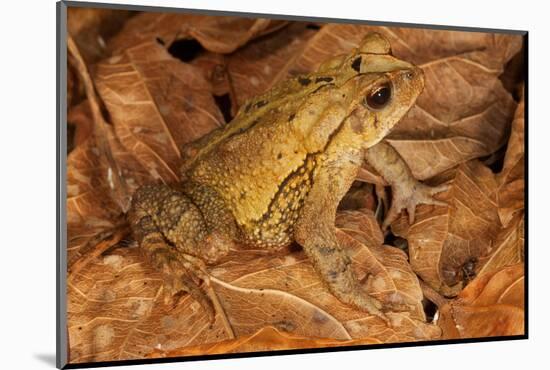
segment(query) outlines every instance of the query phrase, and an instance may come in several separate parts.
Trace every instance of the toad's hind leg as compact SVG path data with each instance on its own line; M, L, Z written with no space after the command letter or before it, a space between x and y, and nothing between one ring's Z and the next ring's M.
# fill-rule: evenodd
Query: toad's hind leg
M146 257L156 269L162 272L164 283L164 293L165 301L169 301L181 291L188 293L201 304L212 320L214 316L214 306L211 297L199 286L199 279L209 283L207 274L202 261L211 262L215 261L229 249L225 239L209 228L202 213L192 201L183 193L164 185L147 185L138 189L134 195L129 213L129 219L134 235Z

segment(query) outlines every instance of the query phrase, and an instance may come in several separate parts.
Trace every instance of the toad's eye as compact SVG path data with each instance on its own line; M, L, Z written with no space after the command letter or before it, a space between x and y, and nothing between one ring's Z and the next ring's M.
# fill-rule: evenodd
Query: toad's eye
M389 102L391 98L392 92L391 87L389 83L385 83L373 89L366 97L364 101L367 107L373 110L379 110L385 107Z

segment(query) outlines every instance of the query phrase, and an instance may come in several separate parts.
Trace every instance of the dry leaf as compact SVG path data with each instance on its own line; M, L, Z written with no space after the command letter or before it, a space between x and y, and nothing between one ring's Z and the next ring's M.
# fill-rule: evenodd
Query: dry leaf
M525 228L523 215L516 215L516 217L510 222L506 228L501 229L494 242L489 255L481 258L477 265L478 275L495 271L503 267L518 264L524 262L524 230Z
M443 329L443 338L447 339L515 335L524 335L524 285L525 285L523 264L517 264L496 271L481 275L471 282L459 295L456 300L441 308L438 324Z
M357 276L362 280L368 269L373 275L366 280L367 289L375 296L387 303L409 304L410 311L389 313L390 328L379 318L344 305L328 292L302 251L287 250L274 255L265 251L242 250L235 252L224 262L210 269L212 283L236 338L252 335L267 326L302 337L344 340L367 338L388 342L436 339L441 334L438 326L426 324L422 306L422 294L416 277L408 265L405 254L397 248L381 245L381 233L371 211L361 212L345 212L339 218L339 225L346 226L338 234L339 240L352 259ZM108 358L115 359L140 358L158 349L167 351L231 339L233 334L227 331L219 314L212 326L198 303L187 295L176 308L165 306L160 298L160 274L144 264L137 247L116 250L86 267L73 280L69 288L69 314L72 362L97 361ZM100 350L91 344L102 342ZM103 340L104 333L109 333L109 340ZM368 248L360 242L370 244Z
M226 69L225 55L211 52L204 52L199 55L189 63L197 67L201 70L204 77L212 86L212 93L216 96L221 96L230 93L230 84Z
M110 140L108 140L108 135L110 128L105 118L101 103L98 97L86 64L74 40L69 36L67 40L67 46L85 90L93 122L93 136L94 144L99 151L98 155L106 169L106 175L109 182L109 194L123 212L128 209L130 201L130 195L125 178L120 168L113 155L113 146Z
M373 338L365 338L349 340L336 340L332 339L303 337L292 335L278 330L272 326L268 326L251 335L244 336L237 339L220 342L212 344L206 344L167 351L155 350L149 357L153 358L217 354L228 353L235 353L284 350L292 349L315 348L376 344L383 343L378 340Z
M88 64L95 62L103 58L107 55L106 44L110 37L117 33L129 17L130 18L136 12L111 9L97 8L73 7L67 7L67 33L73 37L82 53L84 58Z
M461 289L466 276L463 269L491 251L492 243L500 229L496 200L497 183L492 172L479 161L475 160L459 166L452 176L451 187L445 198L449 206L434 206L422 205L417 207L416 220L413 225L408 225L408 217L402 214L400 218L392 224L392 229L395 234L408 240L410 262L413 269L426 283L446 296L456 295Z
M497 180L499 183L499 189L497 194L499 206L499 215L503 225L507 225L513 217L516 214L524 209L524 194L525 190L524 177L525 166L524 145L525 122L524 121L524 99L522 94L521 100L517 108L512 125L512 131L510 137L502 171L498 175Z
M82 144L93 134L94 128L94 123L92 118L92 114L88 100L85 100L80 103L72 108L68 113L67 120L67 125L74 125L75 129L73 137L68 139L72 140L72 148L70 145L69 152L76 146L80 146Z
M68 264L72 265L88 251L93 245L87 244L101 233L110 231L118 224L124 222L123 211L113 198L111 190L114 185L110 180L109 169L100 158L100 152L92 136L78 146L67 157L67 216L68 238ZM112 131L108 127L107 134L107 139L112 149L115 161L120 164L121 173L125 178L128 189L132 193L141 185L150 181L147 173L134 158L117 140Z
M338 207L339 210L348 210L369 209L374 212L376 208L376 199L374 193L374 186L367 183L363 183L358 181L348 192L341 201Z
M99 152L93 140L88 140L83 144L79 145L69 155L67 159L67 195L68 261L69 265L82 256L81 249L96 235L103 231L111 229L120 220L121 210L117 203L109 196L110 188L106 174L107 170L99 156Z
M70 274L68 289L68 314L71 363L177 356L427 340L494 335L523 333L524 166L523 99L518 106L500 81L505 67L521 48L521 36L335 24L289 23L271 20L164 13L142 13L125 22L123 29L95 54L83 49L87 66L76 69L85 79L71 79L71 105L83 100L82 87L86 87L88 101L71 107L68 114L75 128L74 148L68 155L67 203ZM447 182L452 186L443 198L449 206L419 206L413 226L404 215L391 226L394 233L408 240L408 253L384 243L384 236L373 213L386 181L366 167L358 177L372 184L357 184L342 203L337 218L339 244L351 258L353 270L367 291L384 303L389 323L343 304L329 292L300 248L296 245L277 251L236 249L216 265L208 267L210 284L222 307L212 325L198 303L185 294L175 308L163 303L161 274L146 263L135 243L125 242L113 247L128 231L106 156L110 154L131 195L139 185L157 181L176 183L184 145L223 125L242 102L286 78L311 71L330 56L348 52L372 29L382 33L390 40L395 56L422 66L426 74L426 89L407 117L396 128L387 140L402 155L415 176L432 184ZM476 158L492 155L505 144L512 127L502 171L497 176ZM88 20L73 20L88 38L103 33L103 15L91 14ZM438 324L427 322L423 304L429 296L438 298ZM419 277L438 291L456 299L422 293ZM189 61L175 53L171 45L190 50ZM507 73L508 85L513 86L520 74ZM104 126L98 141L110 150L98 147L97 120ZM95 55L106 56L99 64L91 64ZM78 58L72 58L72 67L78 66Z
M198 138L225 122L214 101L210 84L205 80L197 68L173 58L165 49L155 43L144 43L125 50L122 54L110 58L97 66L95 82L99 93L107 109L119 140L123 145L149 173L151 179L173 182L178 180L179 167L181 163L181 146Z
M170 13L144 12L128 21L123 29L109 44L109 48L113 55L139 44L154 42L167 47L177 40L184 39L195 39L202 44L205 49L220 53L230 53L253 38L269 33L285 25L285 21L256 18L257 19L226 16L217 16Z

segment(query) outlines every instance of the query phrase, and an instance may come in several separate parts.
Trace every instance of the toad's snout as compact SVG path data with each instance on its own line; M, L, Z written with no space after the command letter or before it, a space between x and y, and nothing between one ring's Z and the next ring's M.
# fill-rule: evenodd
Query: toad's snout
M417 85L421 90L424 86L424 73L422 69L417 67L413 67L415 68L408 69L403 71L402 73L403 79L409 83L410 83Z

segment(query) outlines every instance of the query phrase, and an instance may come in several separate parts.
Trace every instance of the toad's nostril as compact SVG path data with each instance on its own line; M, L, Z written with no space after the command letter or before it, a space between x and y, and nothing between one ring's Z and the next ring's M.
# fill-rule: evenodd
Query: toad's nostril
M414 72L412 71L408 71L405 73L405 77L410 80L412 80L414 77Z

